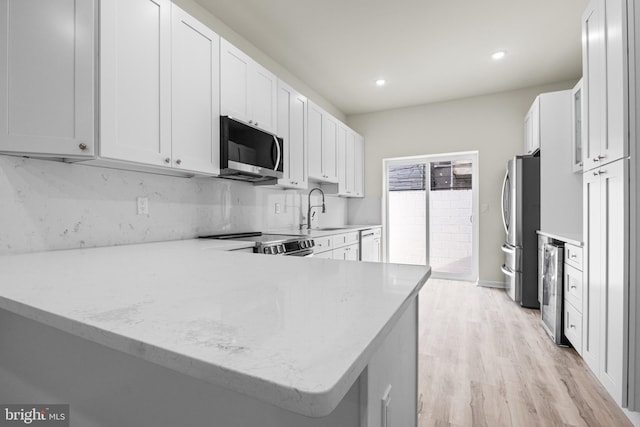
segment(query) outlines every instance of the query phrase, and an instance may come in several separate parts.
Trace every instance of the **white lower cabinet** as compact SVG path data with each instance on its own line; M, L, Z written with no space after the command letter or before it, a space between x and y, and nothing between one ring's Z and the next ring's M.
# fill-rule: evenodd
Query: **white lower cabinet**
M347 260L354 261L359 261L359 245L357 244L342 247L334 250L333 259Z
M80 158L93 156L95 148L95 98L94 94L95 78L95 30L96 2L91 0L81 1L49 0L0 0L0 152L7 154L28 155L61 158ZM60 24L68 26L61 31Z
M315 245L314 250L314 257L319 258L342 260L360 261L360 233L357 231L344 233L316 238L314 238Z
M583 283L582 260L582 248L567 243L565 246L565 261L563 269L564 318L564 333L578 353L582 355L582 326L583 296L584 288Z
M592 370L618 404L626 403L627 377L627 354L625 348L625 337L628 332L628 326L625 320L627 315L628 275L628 220L628 160L623 159L584 173L584 232L585 244L584 251L582 356Z
M326 259L334 259L332 250L328 250L328 251L317 253L315 251L313 257L317 258Z

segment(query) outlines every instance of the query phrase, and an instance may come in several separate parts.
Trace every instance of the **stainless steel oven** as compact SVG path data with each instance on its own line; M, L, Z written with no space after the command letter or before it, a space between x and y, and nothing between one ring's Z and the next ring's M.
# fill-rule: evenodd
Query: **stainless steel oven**
M250 241L255 243L254 249L254 253L270 255L299 256L297 257L309 257L313 256L315 243L314 240L303 236L295 235L264 234L260 232L247 232L243 233L238 233L215 235L202 236L201 238L212 238L228 240Z

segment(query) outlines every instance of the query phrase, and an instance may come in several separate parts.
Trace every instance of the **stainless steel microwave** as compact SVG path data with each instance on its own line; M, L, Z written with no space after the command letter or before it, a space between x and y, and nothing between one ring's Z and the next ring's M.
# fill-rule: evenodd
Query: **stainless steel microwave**
M283 176L283 139L249 124L228 116L220 116L220 177L252 182L273 181Z

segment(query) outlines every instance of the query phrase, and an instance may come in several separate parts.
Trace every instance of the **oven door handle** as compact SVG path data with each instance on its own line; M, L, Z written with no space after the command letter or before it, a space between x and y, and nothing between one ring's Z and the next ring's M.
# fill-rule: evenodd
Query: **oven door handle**
M281 150L278 139L277 138L274 134L273 136L274 144L276 145L277 151L277 157L276 164L274 168L274 171L277 171L280 164L281 158Z

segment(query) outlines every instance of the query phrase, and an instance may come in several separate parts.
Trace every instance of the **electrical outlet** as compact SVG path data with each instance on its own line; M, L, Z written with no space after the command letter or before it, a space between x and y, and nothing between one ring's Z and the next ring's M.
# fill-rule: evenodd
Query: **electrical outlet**
M146 197L137 197L137 214L140 215L148 215L149 213L149 209L148 198Z
M275 214L280 214L281 212L281 207L280 203L275 203Z

